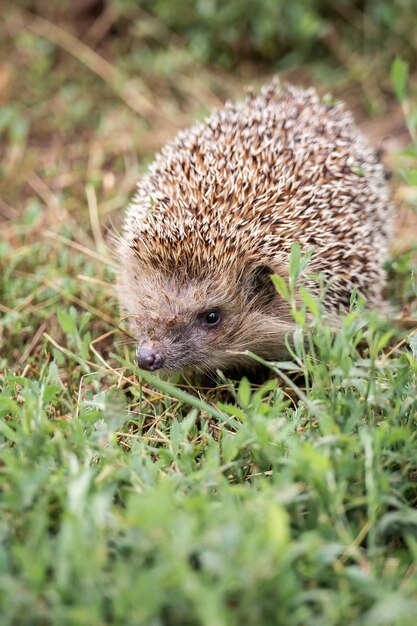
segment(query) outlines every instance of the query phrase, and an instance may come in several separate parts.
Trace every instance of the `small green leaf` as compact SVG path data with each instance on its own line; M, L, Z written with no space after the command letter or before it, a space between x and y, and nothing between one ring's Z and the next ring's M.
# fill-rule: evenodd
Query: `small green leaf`
M18 437L15 431L10 427L6 421L2 420L0 422L0 433L2 433L6 439L10 440L12 442L17 443L18 439Z
M237 391L237 395L240 403L243 408L247 408L249 406L251 398L251 387L249 382L247 378L243 377L240 383Z
M276 275L272 275L271 278L275 288L278 293L285 301L289 301L290 299L288 288L286 283L284 279L280 276Z
M240 450L240 442L234 434L228 434L223 437L222 444L222 458L224 463L228 463L232 461L236 457Z
M394 330L390 329L381 336L378 340L376 344L376 353L377 353L384 349L393 336L394 334Z
M398 100L402 103L405 99L407 82L409 69L408 64L399 57L396 57L391 66L391 79L396 96Z
M320 309L319 304L309 292L305 288L300 287L299 291L301 298L303 302L311 311L315 318L319 317Z
M352 165L350 168L352 172L358 176L362 177L366 175L366 171L363 167L356 165Z
M14 416L19 416L19 405L15 401L8 397L4 396L0 396L0 416L3 417L9 413Z
M179 448L181 440L181 431L180 426L178 420L174 419L171 426L170 431L170 438L173 450L176 453L178 453Z
M233 404L224 403L218 402L218 407L225 413L232 416L237 418L240 422L244 423L248 421L248 418L245 412L239 407Z
M64 333L69 334L75 334L77 329L75 323L73 319L68 312L64 309L59 309L57 312L57 316L59 324L64 332Z
M298 278L301 271L301 248L299 242L293 242L291 246L291 250L289 266L290 281L293 286L296 284Z

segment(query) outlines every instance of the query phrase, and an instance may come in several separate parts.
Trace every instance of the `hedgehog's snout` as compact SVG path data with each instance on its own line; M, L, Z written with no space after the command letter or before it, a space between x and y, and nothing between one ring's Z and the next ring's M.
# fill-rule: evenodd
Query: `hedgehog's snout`
M150 371L154 371L162 368L164 363L164 358L160 352L152 348L142 345L137 350L136 356L138 365L141 368Z

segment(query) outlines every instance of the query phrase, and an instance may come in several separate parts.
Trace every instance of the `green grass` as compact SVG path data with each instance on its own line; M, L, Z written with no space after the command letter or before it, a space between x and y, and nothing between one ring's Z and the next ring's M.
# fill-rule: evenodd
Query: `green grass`
M417 611L417 511L416 453L417 445L417 347L414 334L404 349L384 354L389 338L384 324L372 317L364 328L361 312L349 314L336 338L319 321L311 337L310 355L298 363L305 385L282 387L278 378L253 391L245 379L223 399L217 389L217 404L164 382L140 383L128 361L114 372L88 353L91 321L72 310L59 316L63 349L46 341L38 358L38 373L4 371L0 398L2 466L0 581L3 624L335 624L414 624ZM48 333L60 335L52 326Z
M184 125L258 75L260 66L240 65L232 76L205 64L174 38L167 49L148 45L149 32L165 33L158 1L153 17L142 17L143 36L104 41L97 57L80 52L76 38L67 40L55 24L70 28L69 20L44 23L12 7L1 16L0 49L0 139L1 161L0 249L0 626L414 626L417 617L417 426L416 243L412 241L417 180L416 110L410 90L416 77L397 59L390 77L411 134L411 145L401 157L395 156L395 195L408 221L400 231L389 265L391 298L403 320L395 325L354 303L335 334L322 321L320 307L305 292L301 308L294 313L299 324L294 352L286 362L271 366L271 378L262 386L224 381L210 391L162 381L133 367L130 339L123 333L113 289L115 266L103 242L107 230L117 230L119 216L130 195L139 171L176 128ZM357 76L357 82L344 82L346 91L371 110L391 111L384 63L377 67L384 88L375 93L376 75L368 81L356 71L363 59L350 47L352 65L339 65L335 57L319 71L325 74L325 90L335 75ZM131 47L138 37L150 63L137 77L138 58ZM386 47L399 55L397 29ZM136 100L125 84L129 75L140 96ZM312 330L307 333L306 314L313 314ZM406 18L395 13L391 28ZM305 42L294 34L301 55ZM359 13L352 12L353 25L359 23ZM217 53L217 38L207 56ZM291 272L297 273L296 249ZM413 42L403 43L411 55Z

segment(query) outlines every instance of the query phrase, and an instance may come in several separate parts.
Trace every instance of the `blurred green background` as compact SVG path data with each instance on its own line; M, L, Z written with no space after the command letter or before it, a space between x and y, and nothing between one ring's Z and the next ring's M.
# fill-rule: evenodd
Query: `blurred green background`
M317 85L319 90L341 95L362 119L378 118L378 127L371 126L371 134L378 138L403 132L393 101L389 70L394 57L402 56L414 74L417 57L417 0L371 0L367 2L312 0L285 1L281 0L73 0L52 0L47 3L40 0L3 1L0 21L0 144L3 156L1 166L3 203L24 209L26 201L33 196L33 185L27 184L34 170L45 182L59 188L58 195L66 196L71 186L70 205L77 214L77 189L89 182L102 192L100 200L113 199L112 207L120 208L129 196L139 164L143 164L179 128L224 102L224 98L240 96L246 84L259 84L278 71L291 81Z
M282 0L94 0L53 0L47 3L37 0L28 0L21 5L54 21L74 20L79 28L108 11L113 16L107 20L108 30L118 41L118 52L127 55L135 53L137 63L141 53L146 55L142 62L154 57L155 52L167 46L182 46L195 61L215 64L227 69L239 67L246 62L257 62L275 69L281 69L303 64L326 60L336 66L340 64L343 54L355 53L372 61L372 66L389 61L392 55L400 52L411 64L416 58L416 34L415 30L416 4L414 0L373 0L363 1L341 0L334 2L327 0L300 0L289 2ZM141 62L136 69L143 69Z
M5 179L13 172L13 181L3 181L3 201L20 204L30 193L26 179L33 169L48 178L56 167L61 173L70 155L67 150L56 159L53 147L88 141L70 167L73 177L77 168L88 172L88 178L93 184L107 182L107 192L113 178L103 179L100 160L106 160L110 171L119 182L120 168L126 168L126 160L147 159L177 129L221 103L226 97L240 95L245 84L261 82L278 71L296 82L311 83L342 96L367 116L393 114L389 70L392 60L398 55L408 62L412 74L415 70L417 57L417 0L370 0L366 2L311 0L233 0L229 1L203 0L52 0L47 3L40 0L21 0L17 2L3 2L0 18L0 139L3 156L1 170ZM85 165L86 155L93 149L91 142L101 145ZM381 121L381 137L388 131ZM43 156L49 147L48 167ZM395 119L388 130L395 129ZM120 204L127 198L124 192Z

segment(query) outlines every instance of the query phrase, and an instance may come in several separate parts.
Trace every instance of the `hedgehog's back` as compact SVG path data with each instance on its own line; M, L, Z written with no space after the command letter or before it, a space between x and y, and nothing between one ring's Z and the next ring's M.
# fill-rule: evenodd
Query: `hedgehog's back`
M129 210L126 231L129 236L143 242L143 254L158 257L158 262L168 262L174 250L181 249L180 257L202 265L221 263L226 248L241 256L269 258L272 265L275 259L288 256L292 241L298 241L305 247L315 247L312 270L323 272L333 281L328 302L335 307L348 305L352 288L358 288L373 305L380 301L383 278L382 265L386 255L392 215L383 169L372 150L355 127L350 114L343 105L320 99L313 89L304 90L272 83L257 96L248 96L244 102L227 105L206 120L182 132L158 154L148 174L139 183L137 196ZM158 242L153 250L152 241Z

